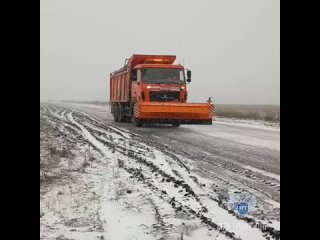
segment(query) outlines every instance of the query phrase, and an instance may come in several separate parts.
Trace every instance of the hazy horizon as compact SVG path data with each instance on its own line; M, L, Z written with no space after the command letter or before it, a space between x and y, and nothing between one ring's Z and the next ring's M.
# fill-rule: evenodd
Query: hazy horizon
M122 67L126 58L135 53L146 54L172 54L177 56L177 62L192 70L192 81L189 85L189 102L204 102L211 96L215 104L227 104L280 105L280 2L275 0L211 1L174 1L164 0L160 2L143 0L132 1L98 0L93 1L75 0L40 0L40 100L109 101L109 73Z

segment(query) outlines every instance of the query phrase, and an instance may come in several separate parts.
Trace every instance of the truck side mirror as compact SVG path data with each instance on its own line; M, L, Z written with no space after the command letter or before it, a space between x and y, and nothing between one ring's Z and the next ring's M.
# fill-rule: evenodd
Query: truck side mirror
M190 83L191 81L191 70L187 70L187 82Z

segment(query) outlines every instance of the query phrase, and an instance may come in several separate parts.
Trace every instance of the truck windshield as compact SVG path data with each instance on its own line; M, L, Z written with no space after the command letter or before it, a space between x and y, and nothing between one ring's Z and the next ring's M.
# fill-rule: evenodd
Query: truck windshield
M145 83L155 83L174 84L184 84L185 80L184 79L184 71L181 69L172 69L166 68L168 69L154 68L148 68L146 69L142 69L142 82Z

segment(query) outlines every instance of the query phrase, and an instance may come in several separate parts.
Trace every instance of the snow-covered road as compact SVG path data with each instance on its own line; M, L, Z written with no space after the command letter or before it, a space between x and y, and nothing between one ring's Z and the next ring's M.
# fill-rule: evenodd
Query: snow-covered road
M61 184L45 183L42 194L41 238L46 239L145 239L280 239L280 133L279 129L253 125L217 121L211 126L182 126L178 129L167 126L153 126L146 128L137 128L128 123L115 123L108 112L108 107L85 104L45 103L40 106L40 119L48 124L56 133L55 140L64 146L68 146L73 153L72 162L69 157L64 157L57 167L69 172L74 166L75 171L71 171L72 181L67 180ZM239 215L230 204L230 199L236 195L255 196L255 207L244 217ZM91 159L89 164L83 154L89 146ZM91 195L95 196L92 201L87 199ZM80 189L85 185L87 193Z

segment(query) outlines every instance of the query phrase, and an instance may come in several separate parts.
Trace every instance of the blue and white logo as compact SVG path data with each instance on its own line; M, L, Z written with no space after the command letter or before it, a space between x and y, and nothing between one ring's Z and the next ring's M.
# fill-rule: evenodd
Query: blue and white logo
M240 202L239 204L238 202L238 208L237 206L238 213L244 216L244 215L248 214L249 210L248 203L244 202Z
M253 195L241 193L229 193L229 197L228 204L237 214L241 216L245 216L250 212L254 210L256 206L256 197Z

